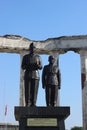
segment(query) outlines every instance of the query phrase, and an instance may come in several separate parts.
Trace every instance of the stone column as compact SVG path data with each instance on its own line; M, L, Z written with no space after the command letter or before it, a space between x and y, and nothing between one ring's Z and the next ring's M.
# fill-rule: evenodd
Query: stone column
M81 73L82 87L82 104L83 118L83 129L86 130L87 130L87 51L83 51L85 50L81 51L80 50L81 64Z
M20 101L20 106L24 106L25 105L25 101L24 90L24 72L21 68L22 58L23 60L24 53L21 53L20 56L20 97L19 101L20 99L19 103Z

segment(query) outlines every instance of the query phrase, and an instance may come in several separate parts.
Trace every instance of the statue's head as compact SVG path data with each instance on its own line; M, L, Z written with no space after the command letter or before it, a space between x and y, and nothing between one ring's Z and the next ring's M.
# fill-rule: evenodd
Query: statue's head
M55 57L51 55L50 55L48 59L49 63L52 64L55 62Z
M35 52L36 47L35 47L33 42L32 42L29 47L29 51L32 53Z

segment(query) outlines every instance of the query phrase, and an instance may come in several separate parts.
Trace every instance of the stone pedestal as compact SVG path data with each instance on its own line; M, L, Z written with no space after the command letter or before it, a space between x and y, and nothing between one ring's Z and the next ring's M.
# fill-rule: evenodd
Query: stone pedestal
M19 121L19 130L65 130L65 125L64 121L70 114L70 107L15 107L15 112L14 112L16 120ZM36 119L41 118L39 119L43 118L42 119L44 118L49 119L51 118L52 119L56 119L57 121L57 125L55 126L29 126L28 127L27 120L31 118L34 119L34 118Z

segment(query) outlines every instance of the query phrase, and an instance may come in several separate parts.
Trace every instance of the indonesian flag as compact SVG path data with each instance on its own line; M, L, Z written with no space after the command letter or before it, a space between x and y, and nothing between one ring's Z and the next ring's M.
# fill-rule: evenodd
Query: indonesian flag
M4 113L6 117L8 110L8 106L6 104L5 109L5 113Z

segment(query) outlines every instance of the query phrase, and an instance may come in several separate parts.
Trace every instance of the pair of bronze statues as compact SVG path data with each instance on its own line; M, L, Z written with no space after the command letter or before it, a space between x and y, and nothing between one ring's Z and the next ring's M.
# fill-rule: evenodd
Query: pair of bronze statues
M33 43L31 43L29 49L29 54L27 54L23 57L22 64L21 66L23 70L25 70L24 78L25 94L25 100L26 106L36 106L37 94L38 94L39 80L40 80L39 71L37 71L42 69L42 64L40 56L35 54L36 47L35 47ZM55 60L54 56L49 56L49 64L45 66L44 66L42 74L42 86L45 90L46 100L46 105L49 106L57 106L58 90L59 88L60 90L60 72L58 66L54 64Z

